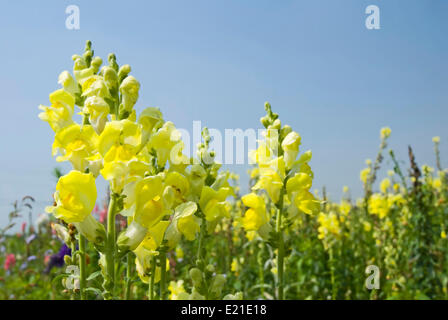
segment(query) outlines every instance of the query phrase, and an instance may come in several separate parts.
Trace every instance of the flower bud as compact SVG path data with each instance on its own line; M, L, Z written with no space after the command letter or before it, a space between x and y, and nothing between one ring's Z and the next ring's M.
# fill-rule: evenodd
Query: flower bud
M224 296L223 300L242 300L243 298L243 294L242 292L238 292L235 294L228 294L225 296Z
M85 61L82 57L78 55L75 55L71 57L74 61L74 63L73 70L78 71L82 70L87 68L87 65Z
M118 75L119 83L121 83L128 75L131 71L131 69L130 65L126 64L119 68Z
M281 128L281 123L280 119L277 119L273 122L272 127L273 129L280 130Z
M292 129L289 125L285 125L282 129L281 127L280 136L281 140L283 140L291 131L292 133Z
M205 297L196 291L194 287L190 296L189 295L189 300L205 300Z
M206 266L206 272L213 274L215 271L215 269L213 265L211 264L210 264Z
M95 244L100 244L105 241L106 236L106 232L104 226L99 222L91 215L89 215L81 222L75 222L74 224L79 232L85 236L87 240Z
M58 83L64 87L64 90L68 92L74 96L75 94L79 92L79 88L77 83L73 78L68 71L64 71L59 75L58 79Z
M101 71L105 82L110 91L112 91L117 90L118 86L118 77L116 72L112 67L108 66L104 66Z
M118 71L118 64L116 62L116 58L115 54L112 53L108 55L108 60L109 66L115 70L117 73Z
M260 121L262 125L266 128L269 126L270 122L269 118L267 117L269 116L264 116L260 118Z
M271 111L271 106L269 102L265 102L265 109L269 114Z
M222 294L221 293L226 281L224 275L220 274L217 274L213 279L211 291L211 293L218 297Z
M57 237L63 241L68 245L70 244L70 241L71 239L68 231L67 228L59 224L53 223L52 222L51 227L56 233Z
M135 250L143 240L147 233L147 229L135 221L132 221L126 230L120 234L117 241L117 245L120 251L124 251L131 250Z
M95 74L98 73L100 67L102 63L102 59L100 57L96 56L97 57L94 57L91 63L91 67L93 70L93 71Z
M124 111L126 111L131 112L133 107L135 104L139 96L140 83L132 76L127 76L123 81L120 86L119 90L122 95L122 107Z
M202 272L197 268L192 268L189 272L189 274L193 282L193 286L197 288L199 288L202 282Z

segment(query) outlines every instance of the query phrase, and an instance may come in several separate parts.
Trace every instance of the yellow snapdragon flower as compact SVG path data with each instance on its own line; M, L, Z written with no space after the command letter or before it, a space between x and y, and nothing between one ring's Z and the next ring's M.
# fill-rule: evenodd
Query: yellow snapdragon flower
M287 170L291 168L299 152L299 147L301 143L301 139L300 135L296 132L292 131L293 132L288 133L284 139L283 140L281 145L284 152L284 159L286 166Z
M153 107L148 107L141 112L138 118L138 122L142 127L143 135L143 139L141 139L145 142L148 141L149 137L155 127L156 128L164 123L163 122L163 117L161 112L159 108Z
M73 123L72 116L73 118L75 100L73 96L69 93L63 89L59 89L50 94L50 98L51 106L49 107L41 105L38 107L43 111L38 115L40 119L47 122L53 130L55 132L57 132Z
M57 157L56 161L60 162L65 161L70 161L74 169L83 172L85 171L89 164L89 160L95 160L94 158L97 153L96 144L98 137L92 126L88 125L80 126L75 123L57 132L55 138L52 149L53 155L60 153L61 155Z
M245 206L250 208L246 212L242 220L243 226L247 231L255 231L259 230L262 226L268 222L268 216L266 210L265 203L263 197L259 196L254 193L251 193L246 195L241 198Z
M151 273L151 269L152 263L155 263L153 257L157 256L159 252L149 250L141 244L137 249L134 250L134 253L136 256L135 262L136 266L136 270L138 275L140 279L143 283L148 284L149 282L149 278ZM158 266L156 266L154 276L154 283L158 283L161 278L161 268ZM166 271L169 271L170 266L168 258L166 261Z
M68 71L63 71L58 77L58 83L63 86L64 90L69 93L74 97L75 95L79 93L79 87L77 82Z
M385 180L384 178L380 184L380 189L382 193L387 194L388 189L390 188L391 184L390 180L387 178L385 178Z
M369 211L371 214L375 214L379 216L380 219L384 218L389 212L390 208L390 204L387 198L388 197L383 196L379 194L373 194L370 198L368 203Z
M165 167L167 161L173 162L172 161L177 158L179 152L179 148L174 148L177 144L182 143L181 138L181 134L179 130L177 130L172 122L169 121L164 123L162 127L150 137L149 142L149 148L155 150L157 154L157 160L158 166L162 168Z
M85 100L84 104L84 108L82 110L84 114L89 114L89 119L92 126L95 130L98 135L103 131L107 121L107 117L109 113L110 109L109 105L103 98L96 96L91 96Z
M173 171L166 173L165 184L168 188L172 188L174 196L174 199L175 205L185 202L185 197L186 197L190 190L190 185L187 178L183 175L177 172Z
M174 247L180 239L183 234L187 240L191 241L195 239L198 232L200 232L201 219L194 214L198 210L196 202L190 202L183 203L176 207L172 220L172 222L169 226L166 232L166 238L170 247Z
M90 215L95 205L97 194L95 180L92 174L86 174L72 170L66 175L60 178L56 186L55 198L56 206L51 208L51 212L58 218L62 219L68 223L83 221L88 215Z
M312 185L312 179L310 175L302 172L299 172L287 181L286 188L287 193L292 203L301 211L307 214L311 214L319 209L320 203L309 190Z
M432 184L433 188L440 191L442 186L442 180L441 178L438 178L434 179Z
M340 236L341 230L339 220L336 214L332 212L331 211L328 215L322 212L318 214L318 221L320 225L318 229L319 235L318 233L318 237L319 239L323 239L325 238L331 234L335 236Z
M227 187L222 187L217 190L205 185L202 189L201 196L199 200L199 205L202 211L205 215L206 221L214 221L222 217L229 217L229 208L226 199L231 193L231 188Z
M283 181L285 174L285 164L283 156L281 157L275 158L267 162L259 164L259 179L256 184L252 188L252 190L260 190L264 189L266 191L273 202L277 204L280 199L281 190L283 186Z
M239 264L238 259L234 257L232 260L231 265L231 271L237 276L238 276L240 272L240 268Z
M170 283L168 287L168 289L170 292L169 299L172 300L184 300L188 295L185 290L183 285L185 281L181 280L176 281L170 281Z
M339 207L341 213L345 216L347 216L349 213L351 209L351 205L350 202L346 201L347 200L342 200Z
M96 202L97 192L94 176L91 173L87 174L72 170L66 175L60 178L56 186L56 191L54 195L55 202L55 206L46 207L46 212L53 213L56 218L64 220L67 223L74 223L79 232L83 234L90 241L94 243L100 243L105 237L105 233L104 226L97 221L91 214Z
M383 127L380 132L380 136L382 140L385 139L387 139L391 134L391 129L388 127Z
M164 203L162 195L164 190L163 185L163 178L158 174L157 176L151 176L134 181L130 186L132 188L125 190L127 194L132 195L130 200L128 198L129 204L125 201L125 214L128 215L132 214L132 221L126 230L118 237L117 243L121 250L127 249L134 250L143 240L147 234L148 230L158 224L159 222L167 212Z
M362 170L361 169L360 176L360 180L365 184L366 184L371 172L371 168L367 167L369 168L366 168Z
M121 120L108 121L98 140L98 150L106 162L119 161L130 161L140 149L141 145L141 127L136 123L127 119Z
M270 150L264 142L259 142L259 147L255 150L250 150L249 152L249 156L250 164L262 164L260 165L267 164L271 159L271 152Z

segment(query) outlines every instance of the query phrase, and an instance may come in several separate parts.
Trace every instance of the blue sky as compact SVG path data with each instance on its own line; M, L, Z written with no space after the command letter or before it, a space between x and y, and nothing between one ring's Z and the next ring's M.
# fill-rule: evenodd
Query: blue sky
M260 128L259 118L264 115L263 103L269 101L282 120L301 134L303 143L302 150L313 149L312 167L315 172L315 188L326 186L331 197L337 201L343 185L348 185L356 196L362 193L358 174L366 158L374 158L379 142L379 129L384 126L392 127L391 145L400 160L406 160L407 144L413 146L419 164L435 165L431 137L437 135L441 137L442 164L447 165L448 49L448 0L411 1L357 0L269 1L265 0L227 1L72 1L11 1L3 3L0 13L1 61L0 85L2 120L0 127L0 145L3 155L0 159L0 225L4 225L12 201L29 193L37 199L36 214L50 201L56 183L50 172L57 162L51 156L52 130L37 118L39 104L48 104L48 94L57 88L57 77L61 71L72 68L71 55L82 51L86 39L92 40L95 53L106 59L108 53L116 52L119 64L130 63L134 75L142 84L137 110L150 106L160 106L165 118L181 128L192 129L192 121L199 120L210 128ZM367 30L365 26L365 8L372 3L380 8L381 30ZM65 26L65 8L72 3L80 7L80 30L68 30ZM234 170L241 174L244 185L246 167L235 165Z

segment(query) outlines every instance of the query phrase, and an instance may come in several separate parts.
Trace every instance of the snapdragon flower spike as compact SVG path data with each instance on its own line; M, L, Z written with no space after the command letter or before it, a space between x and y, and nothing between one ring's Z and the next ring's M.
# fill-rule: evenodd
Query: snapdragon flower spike
M298 159L301 136L290 127L286 125L282 127L278 114L272 112L270 104L266 102L265 107L267 114L260 121L266 129L265 139L259 142L259 146L257 150L250 151L249 157L253 163L257 165L254 175L256 182L252 189L253 193L242 198L243 203L249 208L242 220L243 225L248 232L253 231L266 235L266 231L272 228L269 215L263 205L264 200L254 192L265 191L273 203L277 206L281 203L285 210L289 219L293 220L301 213L311 214L317 212L320 207L320 202L309 191L312 185L313 173L308 163L311 158L311 151L303 152Z

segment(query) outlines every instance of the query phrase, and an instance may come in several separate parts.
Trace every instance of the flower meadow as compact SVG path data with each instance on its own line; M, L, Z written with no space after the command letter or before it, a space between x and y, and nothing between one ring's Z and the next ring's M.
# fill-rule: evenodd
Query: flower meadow
M54 139L51 149L56 162L70 162L71 170L65 173L55 169L56 183L51 206L35 221L31 221L34 199L29 195L15 202L9 216L9 223L0 230L0 299L146 300L335 299L448 299L448 203L447 170L442 168L439 151L440 137L433 137L435 167L419 164L410 145L408 159L398 159L388 145L392 132L390 128L381 128L377 156L359 173L364 195L355 200L347 187L343 187L343 197L337 202L327 199L325 190L313 190L312 151L301 150L301 135L285 123L267 102L264 107L265 114L260 121L265 130L264 137L248 155L254 164L248 172L249 188L240 186L238 175L223 169L210 145L212 137L206 127L202 131L202 140L194 157L186 157L181 135L173 122L164 119L162 111L154 107L148 107L138 114L135 110L141 88L129 65L119 65L114 54L109 55L106 63L95 55L89 40L82 54L73 56L73 72L63 71L57 80L61 87L49 95L50 106L39 106L39 118L50 126ZM109 183L107 193L97 189L96 181L100 177ZM392 165L385 178L378 176L387 159ZM20 231L14 235L9 231L18 223L22 223Z

